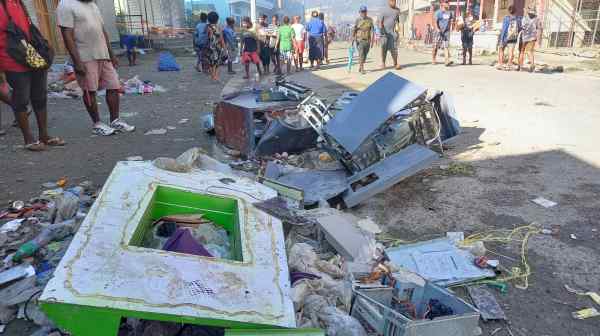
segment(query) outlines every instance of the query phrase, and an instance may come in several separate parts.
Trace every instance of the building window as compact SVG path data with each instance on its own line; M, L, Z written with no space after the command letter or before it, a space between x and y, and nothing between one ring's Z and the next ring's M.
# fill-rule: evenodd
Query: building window
M508 1L509 0L501 0L501 4L500 5L501 9L507 9Z

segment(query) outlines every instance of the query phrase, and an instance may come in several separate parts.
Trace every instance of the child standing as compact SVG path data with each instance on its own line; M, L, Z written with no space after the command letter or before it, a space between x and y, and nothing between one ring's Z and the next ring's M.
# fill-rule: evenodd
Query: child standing
M242 21L241 46L241 60L244 65L245 69L245 74L244 79L249 79L250 77L249 70L250 72L250 63L254 63L256 65L258 74L262 75L260 67L260 61L258 54L258 39L255 32L252 29L252 23L249 17L244 17Z
M287 16L283 16L283 24L278 29L278 41L280 54L282 58L283 62L285 62L287 69L287 74L290 74L291 70L291 64L293 60L292 47L293 49L293 42L292 42L294 31L290 24L290 18Z

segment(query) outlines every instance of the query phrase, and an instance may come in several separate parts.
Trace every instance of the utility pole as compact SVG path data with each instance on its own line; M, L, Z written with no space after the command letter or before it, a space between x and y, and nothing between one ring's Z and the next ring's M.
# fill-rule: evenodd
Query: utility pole
M251 20L253 23L253 25L256 21L257 16L256 9L256 0L250 0L250 12Z

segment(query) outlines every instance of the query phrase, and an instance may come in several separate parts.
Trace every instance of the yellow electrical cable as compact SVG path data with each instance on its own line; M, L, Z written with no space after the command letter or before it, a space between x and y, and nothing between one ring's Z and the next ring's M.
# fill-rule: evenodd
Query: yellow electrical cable
M521 243L521 265L517 267L512 267L510 271L507 268L506 270L510 275L497 280L505 282L522 279L523 283L514 285L520 289L527 289L529 284L528 282L528 278L531 274L531 269L528 263L527 256L527 247L528 241L531 236L540 232L539 228L533 224L531 224L515 228L512 230L495 230L474 234L469 236L459 243L460 246L467 246L472 245L477 242L500 243L508 243L516 241Z

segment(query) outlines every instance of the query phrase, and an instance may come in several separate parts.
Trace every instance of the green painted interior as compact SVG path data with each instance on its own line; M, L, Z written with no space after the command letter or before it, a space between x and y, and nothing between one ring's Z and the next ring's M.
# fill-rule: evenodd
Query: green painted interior
M208 219L221 226L229 233L231 244L233 260L239 261L243 261L240 226L239 225L238 201L235 199L191 192L171 187L163 186L157 186L149 205L145 212L130 241L129 245L141 247L143 239L147 231L151 229L152 223L163 216L178 214L203 214L204 218Z
M116 336L120 325L121 318L126 317L158 321L210 326L237 329L267 329L273 327L263 325L223 320L198 318L156 313L105 308L101 308L48 302L41 302L41 308L53 322L63 329L68 331L73 336Z

